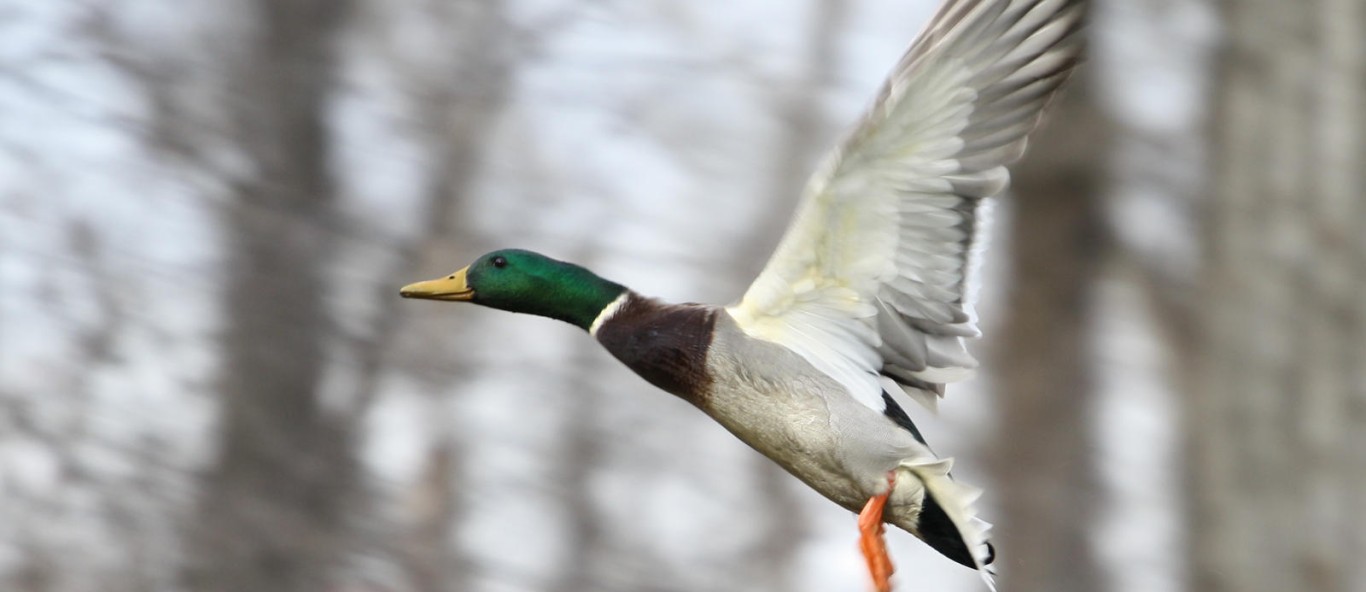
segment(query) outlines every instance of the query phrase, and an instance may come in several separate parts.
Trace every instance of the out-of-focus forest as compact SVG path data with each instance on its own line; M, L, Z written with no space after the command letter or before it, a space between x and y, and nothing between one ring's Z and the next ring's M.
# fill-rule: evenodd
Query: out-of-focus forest
M632 376L571 326L471 307L399 300L397 286L454 270L490 248L517 246L581 262L642 292L685 302L736 299L777 241L812 163L850 127L938 2L930 0L563 1L533 0L127 0L123 2L0 0L0 589L16 592L146 591L410 592L821 591L867 589L852 515L819 498L688 406ZM1094 0L1088 63L1052 111L996 210L995 237L984 268L982 373L950 388L938 417L911 410L938 452L958 458L957 476L987 488L984 516L995 523L1002 589L1014 592L1342 592L1366 590L1366 176L1366 5L1358 0ZM900 590L981 591L977 577L899 531L889 534Z

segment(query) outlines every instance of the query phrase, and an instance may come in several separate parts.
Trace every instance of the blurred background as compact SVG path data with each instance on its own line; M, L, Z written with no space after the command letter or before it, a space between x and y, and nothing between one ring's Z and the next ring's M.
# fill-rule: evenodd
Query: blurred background
M456 270L490 248L517 246L584 263L608 277L670 300L727 302L739 296L777 241L812 163L847 130L938 2L930 0L125 0L120 2L0 0L0 589L15 592L138 591L512 592L517 591L865 591L853 516L810 492L685 404L646 385L568 325L470 307L397 299L399 285ZM1366 148L1366 5L1358 0L1095 0L1089 62L1050 115L997 212L980 309L986 337L973 345L985 368L974 380L951 386L938 417L910 409L940 453L956 457L958 478L987 488L983 516L995 523L1003 590L1025 592L1366 591ZM901 590L980 591L977 577L899 531L890 534Z

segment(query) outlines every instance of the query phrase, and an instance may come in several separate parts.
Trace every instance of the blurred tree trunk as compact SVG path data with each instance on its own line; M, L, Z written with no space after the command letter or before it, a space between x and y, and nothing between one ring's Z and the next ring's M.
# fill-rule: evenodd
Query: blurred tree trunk
M1192 589L1204 591L1366 590L1366 447L1366 237L1366 179L1366 117L1366 7L1358 0L1321 0L1293 3L1260 0L1223 3L1226 37L1214 110L1212 160L1215 164L1209 203L1198 343L1188 409Z
M1093 384L1086 327L1105 247L1099 198L1103 185L1108 129L1088 94L1084 73L1070 83L1031 142L1031 151L1015 170L1010 243L1003 251L1011 257L1012 278L1003 335L998 351L1000 396L996 481L1003 517L996 533L1004 589L1020 592L1091 592L1100 588L1097 564L1088 538L1093 520L1095 474L1091 457L1090 419Z
M235 96L229 97L240 151L250 159L251 172L234 184L235 199L225 207L224 224L228 242L227 312L220 385L221 407L217 458L202 479L198 513L190 524L194 543L184 582L189 590L323 591L328 588L329 567L337 562L344 543L347 511L356 479L352 432L322 409L319 386L326 363L325 342L331 328L325 313L324 276L331 238L323 227L332 215L334 189L327 163L326 101L334 72L334 35L347 8L346 3L327 0L259 0L242 7L252 13L253 31L239 60L229 71Z

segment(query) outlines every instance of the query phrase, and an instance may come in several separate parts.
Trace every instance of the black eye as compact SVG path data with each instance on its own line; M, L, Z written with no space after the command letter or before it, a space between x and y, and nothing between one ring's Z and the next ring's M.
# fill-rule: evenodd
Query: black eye
M496 256L491 260L491 264L496 268L503 268L507 266L508 262L506 258L502 256Z

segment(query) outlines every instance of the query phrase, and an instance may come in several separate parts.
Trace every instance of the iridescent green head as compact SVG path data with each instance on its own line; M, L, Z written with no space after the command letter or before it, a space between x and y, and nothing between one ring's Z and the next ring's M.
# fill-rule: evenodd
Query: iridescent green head
M587 329L602 311L627 289L623 286L604 279L580 266L556 260L534 252L514 249L506 249L487 253L465 268L446 277L404 286L400 291L402 297L448 301L466 301L493 308L554 318Z

